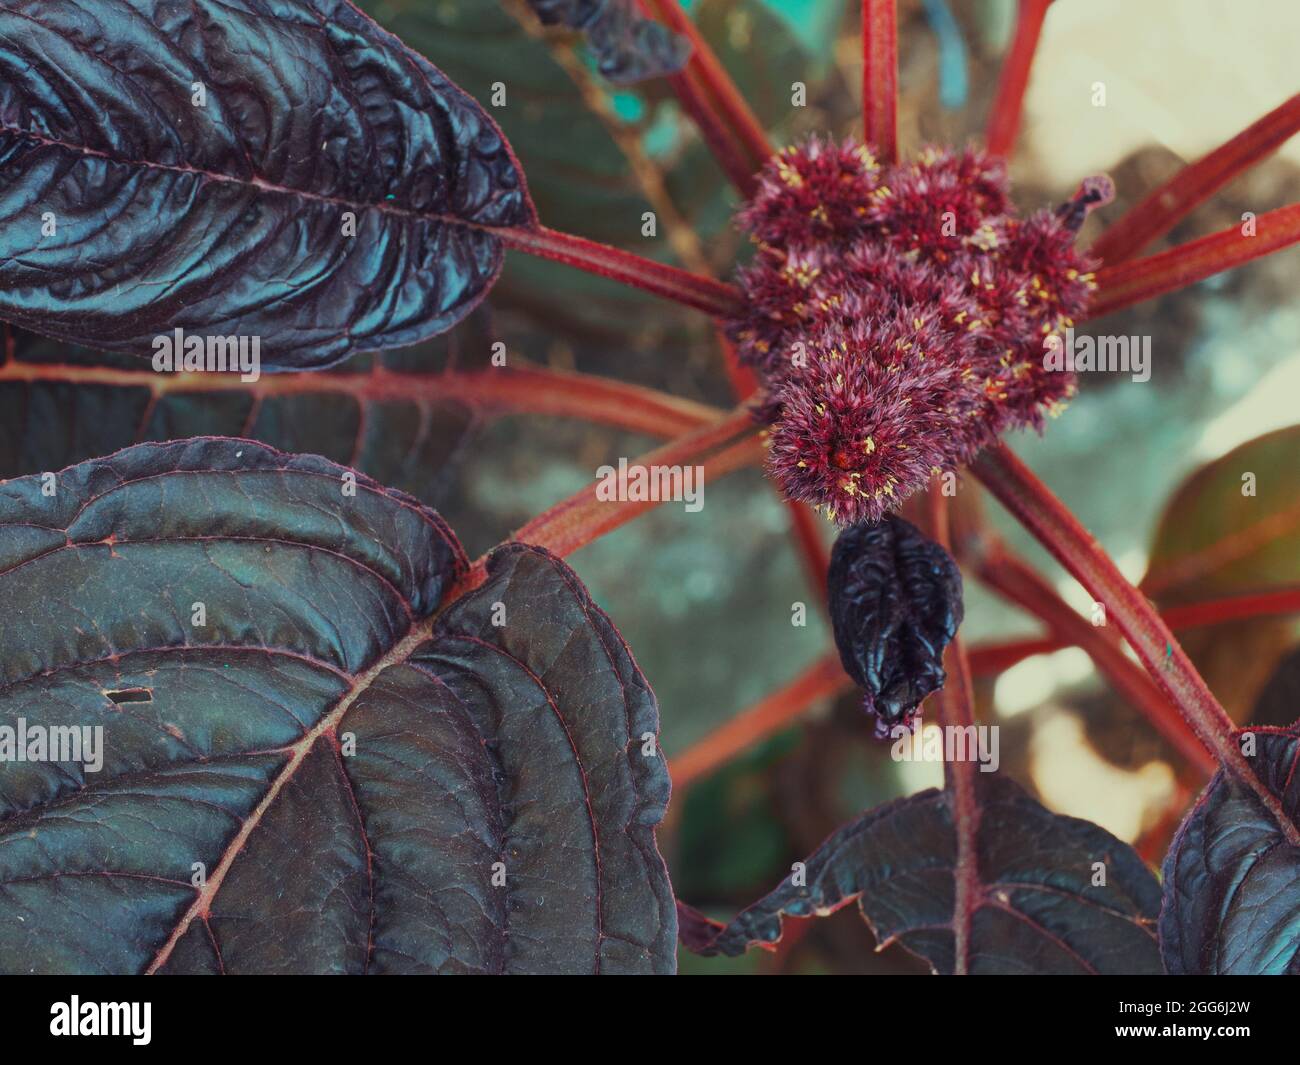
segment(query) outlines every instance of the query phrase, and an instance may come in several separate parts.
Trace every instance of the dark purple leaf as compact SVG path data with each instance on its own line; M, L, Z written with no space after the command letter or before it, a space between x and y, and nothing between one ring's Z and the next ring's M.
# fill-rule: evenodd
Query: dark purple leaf
M892 515L877 524L859 524L843 530L834 546L828 577L831 617L836 642L845 670L865 692L864 708L877 716L876 733L884 738L898 724L908 724L923 698L942 687L945 677L942 661L944 650L955 634L963 616L961 572L946 551L902 518Z
M257 337L264 369L328 366L356 351L412 344L451 327L478 303L499 274L504 249L496 229L535 222L521 170L492 119L435 68L344 0L205 0L180 4L159 0L0 0L0 317L56 337L135 355L153 356L155 338L172 335ZM348 214L355 216L355 236L345 235Z
M584 32L603 76L616 83L629 84L679 72L690 57L690 42L656 21L642 17L637 10L636 0L527 0L541 22L547 25L561 25Z
M658 732L656 702L618 633L565 565L539 549L512 543L494 552L483 585L440 608L467 565L460 546L436 513L363 477L316 457L285 455L249 441L208 438L137 447L60 472L51 497L39 476L0 483L0 727L102 726L102 766L97 772L68 750L61 761L0 761L0 970L8 972L671 972L676 928L671 888L653 836L669 794L668 770L647 737Z
M969 924L969 973L1156 973L1161 966L1153 929L1161 893L1154 877L1131 848L1094 824L1049 812L1009 780L977 778L980 812ZM895 941L927 961L935 972L952 973L956 948L956 839L949 793L930 790L872 810L831 835L805 863L805 886L795 885L794 875L725 926L683 906L680 920L683 943L699 953L737 955L754 946L779 942L784 916L826 915L856 900L881 949Z
M1159 925L1161 951L1167 971L1172 974L1300 974L1300 848L1290 843L1254 793L1220 771L1198 798L1175 837L1163 866L1164 895ZM1277 796L1293 827L1300 822L1300 727L1254 728L1245 731L1254 741L1254 753L1243 747L1258 778Z

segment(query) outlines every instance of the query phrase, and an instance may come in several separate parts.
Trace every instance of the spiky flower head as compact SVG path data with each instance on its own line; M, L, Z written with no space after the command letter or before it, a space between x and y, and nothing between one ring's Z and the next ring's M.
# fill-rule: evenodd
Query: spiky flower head
M799 146L786 148L777 154L760 173L757 192L738 214L739 223L759 241L785 248L850 242L871 228L868 211L878 187L881 167L867 147L850 140L841 145L814 136Z
M973 456L988 401L963 383L960 366L936 356L948 339L940 322L885 313L859 319L844 327L822 329L811 338L806 364L793 368L771 397L777 413L769 432L769 464L779 472L787 495L822 509L830 519L843 524L877 520L895 508L912 486L925 483L934 470Z
M763 169L756 194L737 217L759 245L753 261L738 274L747 298L744 313L728 326L743 361L756 368L766 388L759 415L770 423L769 469L791 497L812 502L841 524L878 519L927 482L932 473L966 462L1007 427L1041 426L1045 413L1056 413L1074 392L1073 375L1046 367L1048 345L1085 312L1094 283L1090 262L1074 246L1074 237L1089 209L1110 200L1109 179L1089 179L1068 204L1021 219L1013 211L1002 164L979 152L927 149L915 161L882 167L869 149L850 140L839 146L815 139L781 152Z

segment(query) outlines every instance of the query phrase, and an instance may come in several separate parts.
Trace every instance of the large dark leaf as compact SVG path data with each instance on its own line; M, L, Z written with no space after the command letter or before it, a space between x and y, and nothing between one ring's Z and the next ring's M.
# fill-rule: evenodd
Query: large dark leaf
M674 900L652 836L668 797L667 768L644 738L658 729L654 698L620 637L566 566L540 550L514 543L491 555L485 584L438 610L467 565L459 544L434 512L361 476L349 496L349 471L315 457L289 456L248 441L202 439L138 447L61 472L49 497L39 476L0 483L0 727L103 726L102 769L74 759L0 763L0 971L58 972L664 971L673 968Z
M967 955L969 973L1152 973L1161 970L1153 927L1159 905L1159 884L1131 848L1094 824L1049 812L1009 780L977 778L980 809ZM826 915L855 900L882 948L896 941L944 974L955 970L957 846L949 793L931 790L877 808L837 831L806 861L806 886L796 886L791 877L724 927L683 906L682 937L687 946L703 953L737 955L752 946L778 942L784 916ZM1098 884L1097 862L1104 865L1105 885Z
M200 0L182 5L156 0L0 0L0 317L61 338L138 355L152 355L154 338L180 328L193 335L259 336L264 368L324 366L359 350L412 344L452 326L480 300L499 273L503 251L496 229L535 221L522 174L498 128L480 107L427 62L343 0ZM346 213L355 215L355 236L345 235Z
M1164 895L1159 925L1161 949L1167 971L1174 974L1300 974L1300 849L1287 841L1273 817L1250 790L1219 772L1195 803L1178 832L1163 865ZM1250 729L1257 747L1248 760L1260 780L1279 798L1283 812L1293 826L1300 825L1300 728Z

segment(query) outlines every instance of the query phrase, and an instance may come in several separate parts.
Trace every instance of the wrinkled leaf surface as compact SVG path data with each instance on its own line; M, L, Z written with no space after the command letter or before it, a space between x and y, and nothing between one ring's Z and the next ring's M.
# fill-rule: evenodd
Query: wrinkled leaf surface
M176 335L257 337L264 369L327 366L357 351L411 344L451 327L483 297L500 270L504 250L496 230L535 221L521 170L488 113L430 64L344 0L95 0L1 0L0 25L0 317L51 336L135 355L153 356L156 337Z
M438 612L447 590L467 569L463 552L440 518L411 498L361 477L348 495L349 471L316 457L286 455L249 441L199 439L134 448L60 472L50 497L40 476L0 483L0 728L102 727L102 765L96 772L82 759L0 762L0 970L11 972L607 972L672 970L675 920L671 890L652 837L670 787L662 756L643 752L658 726L654 698L617 632L565 565L536 548L508 544L492 554L485 583Z
M1173 974L1300 974L1300 849L1287 841L1276 822L1252 791L1218 772L1182 823L1163 864L1164 897L1159 926L1161 949L1167 971ZM1247 759L1258 776L1279 799L1292 826L1300 822L1300 729L1251 729L1256 747Z

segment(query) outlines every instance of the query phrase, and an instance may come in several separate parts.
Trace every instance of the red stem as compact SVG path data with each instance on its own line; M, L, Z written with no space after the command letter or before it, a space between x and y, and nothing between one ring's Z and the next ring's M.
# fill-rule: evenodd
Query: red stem
M685 69L669 79L671 86L730 179L746 199L756 190L755 174L773 153L762 126L708 43L676 0L642 0L641 8L690 41L693 51Z
M751 198L757 190L757 171L762 164L755 165L752 155L741 145L718 113L696 73L684 72L670 76L668 80L683 109L698 129L704 142L728 179L746 200Z
M716 332L718 341L724 356L724 364L733 393L737 400L746 400L758 389L758 382L752 368L742 363L734 346L720 327Z
M897 27L896 0L862 0L863 96L865 139L882 162L893 163L897 161Z
M1169 180L1155 189L1108 228L1089 249L1089 253L1111 266L1130 258L1151 242L1164 234L1220 188L1250 167L1273 153L1300 128L1300 94L1297 94L1198 161L1183 168Z
M666 439L692 431L725 415L726 411L642 386L590 374L540 368L520 367L442 375L434 380L432 391L442 397L444 384L451 384L446 393L479 403L485 408L573 417Z
M1066 603L1043 577L995 541L982 552L976 563L976 572L982 580L1001 595L1044 620L1062 641L1082 647L1120 695L1138 709L1186 760L1208 777L1216 767L1215 760L1174 706L1139 666L1125 655L1117 639L1112 637L1108 628L1095 626Z
M42 383L51 382L147 389L153 397L218 392L250 394L259 400L269 397L322 394L348 395L360 403L460 400L486 410L505 410L573 417L666 438L689 432L724 416L725 411L651 389L593 375L534 367L508 367L460 372L418 373L386 370L378 362L370 372L263 374L256 382L241 382L236 375L192 373L158 374L142 359L140 370L88 365L25 362L13 359L0 366L0 382Z
M731 285L648 260L633 253L539 226L501 231L504 242L511 247L619 280L692 306L720 318L733 317L739 310L742 294ZM771 152L757 123L706 42L674 1L646 0L672 29L689 37L695 47L686 73L697 80L684 80L678 89L696 86L701 78L712 86L711 96L683 95L683 101L695 100L702 108L709 99L718 106L708 110L701 125L707 137L720 113L729 118L731 132L738 130L750 153L741 170L732 174L745 194L752 192L752 176ZM813 515L801 504L787 500L795 536L812 586L824 602L828 557ZM738 362L733 346L719 330L729 380L738 399L748 398L757 384L751 371Z
M1300 831L1287 817L1278 800L1252 770L1237 744L1234 725L1150 602L1124 578L1112 560L1057 498L1006 446L998 444L986 449L970 467L973 473L1029 532L1106 608L1153 679L1177 705L1204 744L1212 750L1223 769L1253 790L1292 846L1300 846Z
M682 789L725 764L732 758L792 724L819 701L852 687L852 681L845 673L837 655L833 653L820 658L790 682L767 695L708 734L670 761L674 791Z
M1189 285L1280 249L1300 240L1300 203L1257 215L1254 221L1256 236L1245 236L1237 226L1151 256L1104 268L1097 273L1098 290L1088 314L1088 318L1097 318L1131 305Z
M953 929L954 933L954 975L968 974L972 918L979 901L980 887L977 852L977 844L981 811L975 793L977 768L970 759L944 763L946 786L952 795L952 808L957 847L954 875ZM948 675L944 688L938 694L940 720L945 727L966 729L974 726L973 693L968 661L960 638L954 638L944 656Z
M1051 0L1020 0L1014 37L1002 66L998 89L989 117L987 132L987 146L990 153L1007 157L1012 151L1020 126L1026 89L1044 18Z
M1171 607L1161 613L1171 627L1176 629L1191 628L1232 620L1300 611L1300 587L1292 586L1277 589L1267 592L1227 597Z
M1051 653L1069 645L1069 640L1054 634L1046 637L1028 638L972 645L969 652L969 659L973 676L979 678L1000 674L1020 662L1037 655Z
M742 297L738 289L729 284L653 261L624 250L540 226L494 230L508 247L556 261L633 286L698 309L718 318L731 318L740 311Z
M1219 598L1171 607L1160 612L1165 623L1175 631L1242 619L1300 612L1300 586L1292 586L1267 592ZM978 677L998 673L1034 655L1054 652L1077 642L1061 632L1049 636L991 643L971 648L970 655L973 674Z
M968 974L972 920L980 889L977 855L980 810L976 794L976 766L969 758L944 762L945 788L950 793L957 852L953 870L954 890L952 927L954 934L954 975ZM972 729L975 723L973 689L968 661L961 640L954 637L945 654L946 680L936 697L940 724L946 729ZM933 487L926 495L928 530L936 542L951 552L948 499Z
M793 533L802 558L807 579L823 606L828 606L829 595L827 587L827 575L829 567L829 555L825 541L821 534L822 520L817 517L808 505L794 500L784 499L791 520Z
M519 530L511 539L541 546L558 556L564 557L665 501L661 500L601 500L596 497L594 482L535 517ZM706 483L744 466L761 462L762 448L756 436L752 415L746 408L740 408L721 419L676 439L649 453L629 462L629 467L698 464L703 466Z

